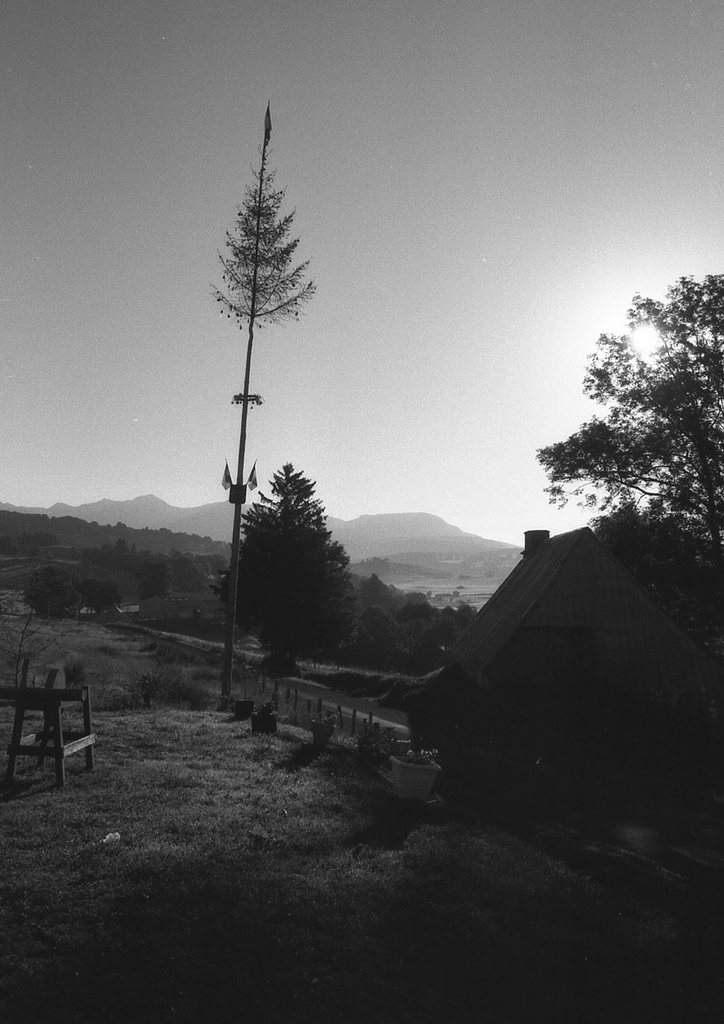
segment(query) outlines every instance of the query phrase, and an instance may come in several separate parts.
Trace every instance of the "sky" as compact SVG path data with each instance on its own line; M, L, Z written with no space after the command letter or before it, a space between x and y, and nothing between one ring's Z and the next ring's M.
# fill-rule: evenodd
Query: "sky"
M347 520L368 513L427 511L480 536L518 543L527 528L561 532L587 524L590 513L572 503L561 511L549 504L536 450L571 434L597 410L581 393L585 364L601 332L622 332L633 294L662 298L678 277L720 273L724 220L724 4L715 0L257 0L4 0L0 17L2 172L0 179L0 502L41 507L155 494L174 505L194 506L223 499L223 462L236 466L240 416L230 398L242 390L246 334L220 314L211 287L222 284L219 253L259 158L267 101L273 122L269 162L274 167L318 291L302 318L257 333L250 386L265 402L249 414L247 466L256 459L261 490L287 461L313 479L328 514Z

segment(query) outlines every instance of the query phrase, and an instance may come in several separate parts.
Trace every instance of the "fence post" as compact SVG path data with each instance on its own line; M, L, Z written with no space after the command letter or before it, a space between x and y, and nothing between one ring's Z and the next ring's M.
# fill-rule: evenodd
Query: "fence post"
M319 697L317 701L317 714L321 716L323 708L323 701L322 697Z
M354 736L356 731L356 722L357 712L356 708L352 708L350 736Z
M373 721L373 715L372 711L369 711L368 716L368 727L372 729Z

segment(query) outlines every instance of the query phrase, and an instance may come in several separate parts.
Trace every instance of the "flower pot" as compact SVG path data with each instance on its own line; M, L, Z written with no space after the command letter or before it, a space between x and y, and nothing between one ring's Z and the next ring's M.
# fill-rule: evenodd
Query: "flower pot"
M312 721L310 724L314 746L322 748L325 747L335 731L335 724L319 721Z
M251 728L252 734L272 734L277 732L277 716L275 712L254 712L251 716Z
M441 771L440 765L434 764L416 764L404 759L391 756L390 761L395 789L399 798L421 801L427 801Z
M246 720L250 718L253 712L254 706L254 700L237 700L234 705L234 712L236 720Z

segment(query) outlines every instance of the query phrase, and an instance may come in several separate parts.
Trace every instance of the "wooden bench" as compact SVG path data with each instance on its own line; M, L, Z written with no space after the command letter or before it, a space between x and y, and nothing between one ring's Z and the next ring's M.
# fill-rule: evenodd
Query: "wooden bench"
M16 706L10 743L8 749L7 785L13 785L17 756L37 756L39 765L43 764L47 756L55 760L56 785L62 787L65 783L65 757L85 749L86 768L93 771L95 735L92 731L90 690L87 686L76 688L55 687L57 670L51 670L45 688L23 687L0 687L0 700L10 700ZM78 703L82 705L83 725L82 732L64 732L62 711L64 704ZM43 727L39 731L22 736L26 711L43 711Z

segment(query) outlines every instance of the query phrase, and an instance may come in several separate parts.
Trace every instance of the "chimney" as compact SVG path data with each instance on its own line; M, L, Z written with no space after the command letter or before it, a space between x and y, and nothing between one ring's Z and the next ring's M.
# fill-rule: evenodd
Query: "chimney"
M530 530L524 532L525 543L523 555L524 558L529 558L537 552L550 537L550 532L547 530Z

